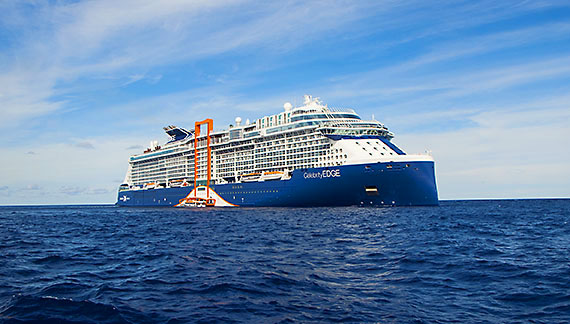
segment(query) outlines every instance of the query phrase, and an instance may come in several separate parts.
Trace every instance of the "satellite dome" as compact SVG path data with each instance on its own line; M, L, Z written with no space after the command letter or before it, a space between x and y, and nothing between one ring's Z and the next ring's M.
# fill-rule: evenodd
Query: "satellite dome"
M240 125L242 121L241 117L236 117L235 120L237 126L238 126Z
M292 108L292 104L290 102L286 102L284 105L284 109L286 112L291 111Z

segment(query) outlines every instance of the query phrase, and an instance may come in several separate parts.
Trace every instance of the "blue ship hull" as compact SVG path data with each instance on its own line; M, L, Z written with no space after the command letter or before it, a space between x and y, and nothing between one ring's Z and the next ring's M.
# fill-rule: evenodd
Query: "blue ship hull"
M435 178L434 162L428 161L415 162L393 162L317 168L294 170L289 180L274 180L210 185L212 189L226 201L237 206L349 206L356 205L377 206L381 205L404 206L421 206L438 205L438 196ZM117 205L137 207L171 207L176 205L192 191L193 186L185 187L142 190L124 190L119 192Z

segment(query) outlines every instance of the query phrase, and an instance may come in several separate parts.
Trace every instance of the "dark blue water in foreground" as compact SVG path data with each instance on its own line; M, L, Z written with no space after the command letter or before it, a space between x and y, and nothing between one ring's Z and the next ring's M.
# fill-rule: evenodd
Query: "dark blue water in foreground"
M412 208L279 208L194 210L190 209L130 209L107 206L25 207L0 207L0 323L130 323L243 322L283 323L294 322L471 323L561 323L570 321L570 200L520 200L516 201L465 201L443 202L440 207Z

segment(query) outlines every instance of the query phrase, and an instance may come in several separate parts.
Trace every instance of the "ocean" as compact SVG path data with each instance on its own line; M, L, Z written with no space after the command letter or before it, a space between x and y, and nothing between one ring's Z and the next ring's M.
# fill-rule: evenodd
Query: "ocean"
M237 208L220 209L122 208L111 206L60 206L0 207L0 323L292 323L296 322L421 323L570 323L570 199L545 200L442 201L440 207L348 208Z

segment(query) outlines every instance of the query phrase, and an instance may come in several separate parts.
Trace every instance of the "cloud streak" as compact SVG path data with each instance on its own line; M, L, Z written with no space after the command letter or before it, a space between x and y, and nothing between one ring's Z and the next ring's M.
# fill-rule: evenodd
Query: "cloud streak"
M108 194L110 190L103 188L96 188L80 187L76 187L62 186L59 191L59 192L63 194L72 196L83 195L101 195Z
M87 141L83 141L72 144L76 147L84 149L95 149L94 145L91 143Z
M21 63L5 67L0 74L0 86L3 90L0 105L11 108L1 112L3 126L28 118L53 112L62 109L68 103L53 98L67 93L70 85L79 78L127 78L121 85L125 86L145 78L146 72L139 71L187 60L194 60L243 48L250 50L265 46L278 50L290 50L309 42L320 34L357 19L366 13L361 6L340 2L286 2L279 4L255 4L245 1L171 1L158 3L154 1L98 1L49 4L34 4L33 16L43 28L39 35L30 30L30 34L23 35L30 40L28 45L10 49L4 58L18 56ZM25 17L20 13L18 22L11 23L13 29L25 25ZM23 10L17 6L7 6L8 14ZM155 75L148 80L157 83L162 77ZM40 43L32 41L40 36L46 40ZM296 37L302 30L304 37Z

